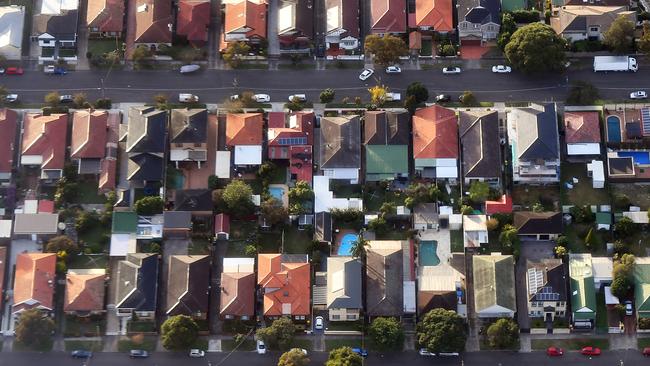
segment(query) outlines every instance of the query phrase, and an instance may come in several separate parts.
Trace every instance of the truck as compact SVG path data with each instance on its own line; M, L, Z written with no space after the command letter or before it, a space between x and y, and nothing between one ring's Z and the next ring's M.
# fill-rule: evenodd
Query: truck
M637 61L635 58L627 56L594 56L594 72L603 71L630 71L634 72L638 71L638 66Z
M386 101L400 101L401 99L401 94L399 93L389 92L387 93L386 94Z

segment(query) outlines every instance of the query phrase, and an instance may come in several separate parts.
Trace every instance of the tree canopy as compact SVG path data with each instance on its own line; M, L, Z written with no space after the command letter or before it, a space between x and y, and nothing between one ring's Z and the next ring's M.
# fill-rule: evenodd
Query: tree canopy
M598 89L590 83L583 81L575 81L572 82L566 102L567 105L593 105L596 100L600 98Z
M162 213L164 208L164 202L162 198L158 196L147 196L142 198L135 202L135 209L138 214L146 216L154 215Z
M614 226L615 231L618 236L624 238L629 236L635 233L637 229L637 227L633 220L628 217L623 217L617 221Z
M477 181L473 181L470 186L469 191L469 196L470 200L476 203L480 203L485 202L489 195L490 191L488 183L484 182Z
M289 318L283 317L273 321L273 322L270 326L263 328L259 328L256 333L256 338L263 340L269 347L282 350L286 350L292 345L296 330L295 326Z
M79 249L78 245L71 239L65 235L59 235L49 240L46 246L46 252L51 253L65 252L71 254L76 253Z
M368 240L366 240L363 236L363 232L360 232L357 236L356 240L352 242L351 251L350 255L356 258L365 258L366 252L369 245Z
M427 101L429 97L428 89L420 82L414 82L409 84L406 90L406 97L412 96L416 97L415 98L416 104L422 103Z
M162 343L165 348L171 350L187 350L195 343L198 336L199 327L191 317L184 315L177 315L168 318L161 326L161 333Z
M325 366L362 366L363 360L361 356L354 352L352 350L350 347L341 347L330 351L328 359L325 364Z
M280 357L277 366L307 366L310 361L306 354L303 353L301 349L295 348L283 353Z
M425 348L430 352L460 352L464 350L466 339L466 333L463 320L456 312L441 308L437 308L427 312L417 325L417 339L420 346Z
M619 262L614 265L613 271L613 278L611 286L611 290L612 294L620 299L626 298L628 294L633 290L634 282L633 274L634 276L635 257L631 254L623 254Z
M268 225L273 226L285 223L288 219L288 213L279 200L273 197L263 201L260 208L262 216Z
M499 240L502 245L508 248L512 248L514 246L519 243L518 231L513 225L507 224L503 227L499 236Z
M52 342L52 333L55 328L53 320L37 309L30 309L21 313L17 321L15 332L16 340L25 346L37 349L43 348Z
M398 351L403 348L404 338L404 333L401 324L394 318L390 318L378 317L373 320L369 329L369 335L373 340L374 344L380 349L385 350L391 350Z
M635 26L634 22L630 21L628 17L624 15L619 15L611 24L608 30L603 35L603 43L607 46L614 52L620 54L630 52L633 46Z
M222 190L222 199L226 206L226 211L237 217L245 216L251 213L254 207L253 203L251 199L253 192L250 186L241 180L233 180Z
M642 35L637 41L637 48L638 50L646 55L650 55L650 25L647 21L643 23L643 31Z
M398 63L399 63L399 56L406 56L408 53L408 49L406 44L401 38L391 35L380 36L378 35L368 35L365 39L364 47L366 51L372 54L374 63L380 66L385 67Z
M505 55L511 65L515 68L527 73L531 73L551 71L559 71L564 70L566 60L565 55L566 43L564 39L555 33L555 32L550 26L540 23L531 23L516 30L513 34L505 48Z
M238 42L230 42L227 46L222 55L223 60L232 68L237 68L241 65L242 61L242 57L248 54L250 50L250 46L246 43L237 41Z
M487 335L488 343L492 348L501 349L511 348L516 345L519 337L519 330L517 325L514 320L507 318L501 318L489 326L487 330Z

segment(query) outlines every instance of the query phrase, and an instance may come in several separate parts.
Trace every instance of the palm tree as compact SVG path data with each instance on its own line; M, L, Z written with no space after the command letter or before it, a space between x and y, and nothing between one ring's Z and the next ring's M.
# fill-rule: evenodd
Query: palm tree
M351 251L351 255L356 258L365 258L367 247L369 247L369 242L363 236L363 231L362 231L357 235L357 239L352 243Z

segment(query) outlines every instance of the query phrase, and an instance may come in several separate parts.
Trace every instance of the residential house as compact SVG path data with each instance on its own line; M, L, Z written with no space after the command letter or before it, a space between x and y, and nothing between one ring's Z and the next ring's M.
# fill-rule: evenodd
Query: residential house
M514 269L514 259L512 255L502 255L499 253L494 253L490 255L475 255L472 257L473 265L473 280L474 304L476 313L479 318L500 318L504 317L513 318L516 311Z
M507 117L508 134L513 157L512 166L514 183L539 184L558 183L559 179L560 161L558 128L556 107L554 103L549 103L544 105L536 104L523 108L513 108Z
M104 300L106 289L106 282L107 278L105 269L94 268L92 269L68 269L66 276L66 285L63 308L66 313L82 316L93 314L105 312Z
M408 154L409 132L409 114L405 111L396 112L390 111L368 111L364 117L364 137L366 181L375 181L392 180L398 178L407 178L409 174Z
M72 49L76 48L78 24L78 16L79 0L43 0L40 4L40 9L35 9L35 14L33 18L32 35L32 41L38 41L38 46L44 48L51 48L60 47L59 51L59 55L64 54L63 49Z
M607 172L609 180L615 183L628 182L646 182L650 181L650 169L647 168L650 161L650 149L632 151L628 150L611 150L607 152Z
M23 125L21 165L32 166L40 166L41 170L40 179L55 181L62 177L66 154L67 122L68 118L67 114L52 114L48 116L34 113L26 113L24 116Z
M310 265L308 255L288 254L258 254L258 261L257 280L263 300L262 315L267 318L274 319L284 316L290 316L293 320L304 321L309 319L311 312L310 297L311 299Z
M215 214L214 228L215 240L228 240L230 232L230 216L224 213L220 213L216 215Z
M74 161L78 164L78 174L99 174L101 170L101 159L106 156L107 131L108 111L77 110L73 114L72 129L70 149L70 159Z
M234 164L237 166L253 166L260 165L262 161L263 129L263 114L259 113L238 113L240 114L229 113L226 117L226 146L234 152Z
M310 41L313 37L314 33L314 4L312 0L280 0L278 3L278 8L277 12L278 16L277 24L278 28L277 31L281 49L281 52L286 50L290 53L301 52L299 53L309 52L310 48Z
M189 238L192 230L192 214L188 211L163 211L163 238Z
M56 253L28 253L26 252L17 254L15 265L15 273L14 280L12 313L16 314L28 309L37 309L49 312L54 311L54 290L56 279Z
M498 113L495 111L459 111L459 130L462 160L461 169L465 185L469 185L474 181L486 182L495 188L500 188L500 179L502 175L503 164L501 158L501 150L499 132L499 126Z
M325 0L326 14L326 35L325 40L327 49L334 54L348 50L354 50L360 47L359 10L359 2L354 0Z
M359 259L351 257L327 257L327 308L329 316L329 321L356 321L360 319L362 308L363 310L362 297L362 265Z
M0 7L0 53L8 60L20 60L22 56L22 51L23 30L25 19L25 6L11 5Z
M226 48L227 43L240 41L254 44L258 44L267 38L267 1L257 1L243 0L236 2L228 2L225 6L225 16L223 34L223 43L221 47L222 52Z
M605 287L610 286L613 280L613 257L591 257L591 262L593 277L594 288L598 291L602 290Z
M457 5L457 20L459 36L461 45L483 45L487 42L496 40L500 30L501 10L501 0L458 0Z
M596 294L594 284L594 279L590 254L569 254L569 268L572 315L572 321L574 329L591 329L595 326L596 312Z
M170 155L169 159L178 167L180 162L195 162L200 169L202 163L207 160L207 132L208 114L206 109L174 109L171 111L170 130Z
M161 45L171 46L172 40L172 2L164 0L136 0L135 29L135 44L149 47L153 49L157 48Z
M176 28L176 34L185 37L192 45L200 47L208 43L208 30L211 18L211 8L210 1L202 0L180 0L178 4L178 10Z
M111 37L120 38L124 29L125 7L125 1L121 0L88 0L86 18L86 22L90 35L97 37Z
M153 107L131 107L129 110L129 116L128 131L126 139L126 149L129 159L127 163L128 167L127 179L132 182L140 182L144 183L154 181L162 181L164 177L164 170L165 166L164 157L166 145L166 138L167 112L163 110L158 110Z
M212 191L208 189L187 189L183 190L176 190L174 200L174 211L189 211L194 216L212 216L214 207L214 204L212 200Z
M465 287L465 276L464 255L451 257L449 262L442 262L435 265L420 251L418 275L417 312L418 316L422 316L433 309L442 308L455 311L462 316L466 314L466 305L464 299ZM419 246L431 244L422 241Z
M223 271L221 274L220 289L221 293L220 298L220 317L223 319L239 319L246 320L253 319L255 314L255 294L256 278L254 258L223 258Z
M503 194L499 200L487 200L485 203L485 211L487 215L491 215L499 213L505 213L509 214L513 212L513 208L512 197L507 195L508 194Z
M514 212L513 221L513 225L518 231L519 236L524 240L553 240L563 233L562 213L558 212L539 212L520 211Z
M14 166L14 161L16 154L16 134L18 130L18 115L16 111L4 108L0 110L0 130L5 131L0 136L0 181L9 181L12 177Z
M375 34L383 35L386 34L399 34L406 33L407 23L406 4L406 0L370 0L370 22L371 26L370 33Z
M109 256L114 257L116 256L123 257L130 253L136 253L138 223L138 215L133 211L114 211L112 215L112 224Z
M605 135L608 143L616 147L622 142L639 143L642 139L650 136L650 107L643 107L639 108L604 109L605 129Z
M565 138L568 159L582 161L590 160L594 157L600 155L601 151L600 145L601 141L599 115L598 111L565 111L564 116Z
M464 248L478 248L482 245L488 243L487 216L485 215L463 215L463 222L464 244Z
M14 226L13 231L14 237L26 237L35 242L44 243L52 237L59 233L59 217L58 213L33 212L31 213L16 213L14 216Z
M545 321L552 321L557 317L563 318L567 315L567 302L568 298L567 279L567 271L564 264L561 259L547 258L536 261L526 260L526 278L528 302L528 317L544 318Z
M413 155L415 162L415 172L423 178L445 179L453 183L458 179L458 161L459 157L457 117L455 111L436 105L417 110L413 118Z
M635 305L637 318L650 318L650 257L636 257L634 267L634 289Z
M283 112L270 112L268 115L268 130L267 132L268 158L274 160L289 160L289 166L292 180L297 181L302 180L311 183L313 171L313 160L314 116L313 112L297 112L290 115Z
M366 262L366 315L372 318L377 317L400 317L411 314L416 312L414 271L411 254L412 250L409 241L381 240L371 240L367 249Z
M157 293L159 258L157 253L128 253L125 259L118 262L117 271L114 275L115 281L115 307L118 316L131 316L134 312L140 318L151 318L155 317L157 302Z
M166 283L167 287L165 309L165 314L169 316L182 315L186 315L198 319L206 319L208 311L209 292L210 286L210 269L211 267L210 256L206 255L170 255L168 261L168 277Z
M314 176L313 186L314 196L314 212L317 214L323 212L328 212L333 209L353 209L362 211L363 207L363 200L360 198L338 198L334 197L334 193L329 188L330 178L326 176ZM326 229L327 225L322 227ZM328 236L324 232L323 235Z
M321 117L320 140L321 144L320 151L320 167L324 175L332 179L349 180L351 184L357 184L359 180L359 171L361 167L361 143L360 121L359 116L353 115L354 116Z
M554 31L568 41L573 42L583 40L591 40L602 41L604 36L613 22L617 17L622 16L633 22L636 22L636 12L628 10L628 6L604 6L585 4L577 5L569 5L553 7L550 24Z
M431 31L441 33L447 33L454 32L453 3L449 1L431 0L415 0L415 24L409 24L409 27L418 29L424 31Z

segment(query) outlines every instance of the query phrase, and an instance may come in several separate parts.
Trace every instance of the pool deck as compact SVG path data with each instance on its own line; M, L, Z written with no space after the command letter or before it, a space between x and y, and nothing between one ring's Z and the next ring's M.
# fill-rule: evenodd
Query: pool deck
M452 255L451 254L450 233L448 229L440 229L439 231L435 230L430 230L420 231L418 237L420 241L437 241L437 249L436 253L441 263L448 263L448 262Z
M285 184L269 184L269 189L272 188L277 187L275 188L280 188L283 190L282 203L282 204L284 208L288 208L289 206L288 197L288 193L289 187Z
M331 249L331 253L329 253L333 256L338 256L338 250L340 246L343 237L347 234L352 234L356 236L359 234L355 231L351 229L343 229L338 232L339 233L334 233L335 238L333 247Z

